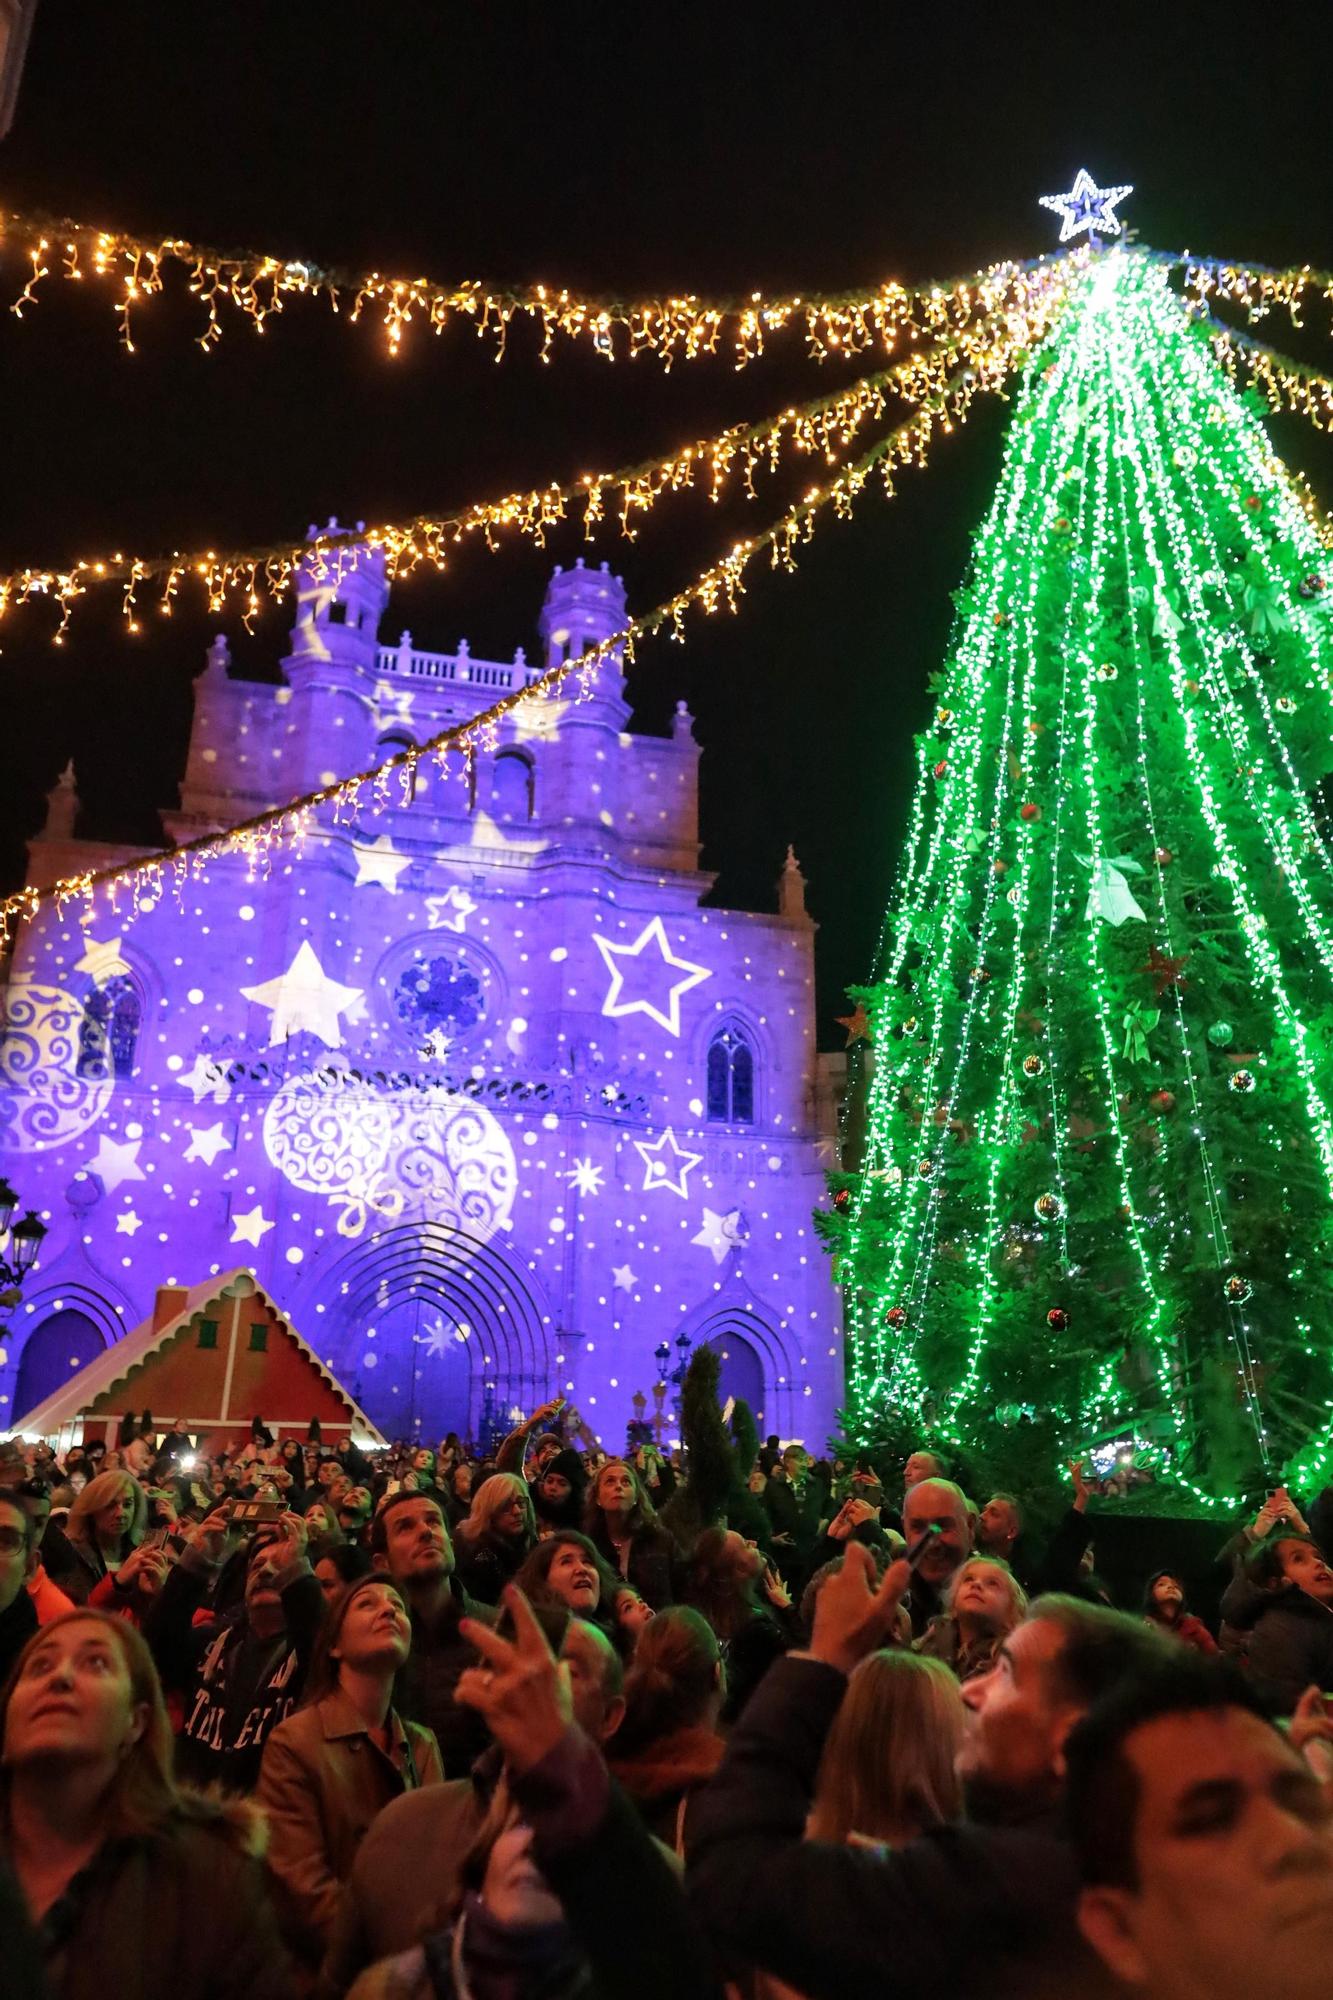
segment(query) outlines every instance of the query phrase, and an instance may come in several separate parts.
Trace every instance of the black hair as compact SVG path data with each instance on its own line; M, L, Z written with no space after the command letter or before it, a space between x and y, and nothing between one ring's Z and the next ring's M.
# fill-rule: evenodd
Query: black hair
M1105 1606L1067 1595L1047 1593L1031 1604L1025 1624L1041 1620L1060 1626L1065 1640L1049 1669L1066 1698L1086 1708L1096 1704L1130 1673L1151 1668L1166 1648L1176 1644L1137 1619Z
M429 1492L401 1490L386 1497L380 1504L372 1519L370 1547L373 1553L381 1555L387 1554L387 1519L392 1512L403 1505L424 1500L435 1507L448 1534L448 1523L436 1494Z
M1281 1525L1251 1550L1244 1563L1244 1575L1246 1580L1264 1590L1274 1590L1282 1586L1285 1581L1280 1555L1281 1544L1294 1541L1311 1548L1318 1546L1308 1533Z
M1156 1585L1165 1578L1169 1578L1181 1588L1180 1617L1185 1616L1189 1610L1188 1593L1185 1587L1184 1579L1178 1569L1167 1565L1150 1575L1145 1583L1141 1608L1144 1616L1158 1622L1164 1622L1159 1619L1155 1603L1154 1593Z
M316 1556L314 1566L323 1561L330 1561L341 1583L348 1584L358 1581L372 1572L373 1564L370 1552L360 1544L346 1542L331 1547Z
M1065 1812L1067 1829L1084 1883L1137 1888L1139 1880L1135 1841L1140 1789L1138 1776L1125 1748L1135 1731L1158 1718L1234 1708L1271 1721L1270 1707L1247 1679L1236 1662L1224 1656L1203 1656L1179 1645L1160 1651L1156 1660L1117 1682L1074 1727L1064 1745L1066 1767Z

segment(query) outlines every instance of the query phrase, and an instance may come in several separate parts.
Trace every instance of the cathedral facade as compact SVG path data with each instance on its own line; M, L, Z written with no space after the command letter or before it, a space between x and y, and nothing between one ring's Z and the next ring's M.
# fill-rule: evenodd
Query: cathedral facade
M387 1436L475 1432L561 1392L613 1450L635 1414L670 1411L652 1387L702 1343L721 1355L724 1391L747 1397L766 1430L823 1444L842 1393L839 1300L811 1221L832 1155L832 1112L814 1046L813 928L790 852L770 914L706 905L712 879L698 867L698 747L683 703L666 738L631 733L619 662L607 657L578 691L521 702L473 761L421 762L410 801L396 782L381 810L350 826L321 817L301 845L209 859L206 875L140 909L46 905L21 931L8 973L0 1054L0 1169L50 1230L2 1338L0 1432L151 1311L156 1288L247 1264ZM505 664L378 639L389 593L381 559L363 546L333 584L307 565L279 684L236 679L220 639L199 678L180 810L163 816L172 843L234 824L468 719L541 674L520 652ZM545 663L576 656L625 624L621 580L583 565L554 573L540 618ZM72 775L65 776L29 854L34 886L129 857L75 834Z

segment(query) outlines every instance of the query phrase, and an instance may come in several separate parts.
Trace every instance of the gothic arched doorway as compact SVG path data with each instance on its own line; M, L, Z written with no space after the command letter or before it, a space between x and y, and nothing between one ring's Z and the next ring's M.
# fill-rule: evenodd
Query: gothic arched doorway
M547 1313L535 1280L496 1246L440 1225L424 1224L388 1229L346 1253L323 1277L300 1323L313 1348L386 1436L437 1440L451 1430L476 1434L487 1407L502 1426L515 1408L526 1415L551 1393L554 1368Z
M69 1381L71 1375L103 1352L106 1342L94 1321L81 1311L68 1308L54 1312L36 1326L26 1342L20 1358L15 1401L15 1421L21 1423L23 1418Z
M719 1396L724 1405L729 1398L745 1401L762 1431L766 1416L763 1359L739 1326L729 1324L714 1332L701 1344L718 1356L720 1365Z

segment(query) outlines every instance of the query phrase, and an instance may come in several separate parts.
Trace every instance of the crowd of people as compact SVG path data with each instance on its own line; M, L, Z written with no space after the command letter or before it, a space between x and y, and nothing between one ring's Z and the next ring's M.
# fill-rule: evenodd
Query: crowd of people
M1158 1566L1133 1604L1113 1605L1090 1560L1091 1474L1074 1462L1065 1512L1037 1534L1012 1494L971 1492L941 1453L813 1459L800 1442L760 1441L742 1405L723 1422L712 1356L697 1356L683 1397L681 1450L642 1441L610 1457L553 1401L487 1453L456 1438L371 1452L254 1427L236 1452L144 1415L70 1450L0 1441L0 1990L31 2000L608 2000L608 1996L807 2000L901 1992L1303 1999L1325 1989L1333 1956L1333 1701L1333 1488L1301 1505L1278 1488L1218 1552L1221 1615L1214 1629L1188 1607L1190 1576Z

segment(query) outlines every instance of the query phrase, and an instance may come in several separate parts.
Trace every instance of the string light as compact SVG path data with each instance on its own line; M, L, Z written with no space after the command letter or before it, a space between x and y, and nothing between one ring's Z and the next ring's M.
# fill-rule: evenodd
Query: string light
M260 335L294 298L320 299L352 325L369 318L379 322L391 356L418 325L439 336L456 324L467 325L503 359L512 323L529 322L541 331L541 360L549 361L558 340L588 344L605 359L651 355L666 366L730 353L738 370L764 352L768 342L792 329L802 329L809 354L818 360L862 354L877 346L890 353L901 339L934 338L1024 299L1029 284L1048 267L1044 259L1001 263L965 277L910 288L891 281L869 290L767 297L761 292L709 300L692 294L630 300L538 284L518 289L480 281L451 283L340 268L253 251L229 252L177 238L154 238L13 212L0 225L0 245L23 259L29 276L13 308L22 317L49 281L89 282L112 293L122 340L132 352L134 317L166 289L168 273L177 269L205 314L198 344L208 353L221 341L229 315L242 316Z
M452 511L356 530L355 542L383 551L390 578L407 578L421 565L440 572L460 546L479 539L493 553L509 536L526 536L542 546L549 532L573 517L580 522L586 540L608 519L630 540L661 499L700 489L717 502L736 479L749 499L755 497L755 475L776 472L785 453L835 463L868 425L883 417L889 398L942 410L961 370L987 391L998 391L1018 352L1043 335L1064 297L1074 266L1051 267L1030 289L1025 305L973 323L835 391L749 425L738 425L628 468L584 475L565 484L518 492ZM25 606L53 605L61 612L55 639L63 642L76 606L98 591L120 586L126 629L140 630L140 590L155 587L157 613L171 616L184 585L198 586L215 614L236 604L248 630L265 606L287 593L298 568L314 559L335 567L346 537L328 532L302 544L281 544L238 552L205 551L153 559L119 552L76 560L64 568L25 567L0 578L0 617Z
M252 868L265 869L277 848L291 842L299 848L319 831L317 815L326 808L336 823L413 800L418 766L432 758L444 765L452 752L469 758L495 745L499 724L515 709L553 695L573 678L581 699L593 694L598 666L607 658L633 662L637 642L663 632L673 640L685 640L687 614L737 611L746 575L757 558L766 553L772 567L792 572L822 513L847 520L873 477L887 499L895 496L898 471L925 466L935 433L949 435L966 420L977 394L1000 388L1021 347L1022 328L1016 328L1008 354L998 353L993 379L969 367L953 380L942 400L918 410L879 438L859 459L822 484L814 485L763 532L737 542L682 590L581 655L556 663L529 685L502 696L481 714L359 772L220 832L204 835L166 852L19 891L0 903L0 946L47 901L61 910L79 900L90 913L103 895L120 922L126 922L169 888L176 894L214 855L243 854ZM314 544L308 559L354 567L361 541L328 552ZM132 910L121 910L117 898L128 890Z
M1216 299L1242 308L1253 323L1278 310L1285 310L1292 325L1302 326L1302 313L1310 298L1317 296L1333 306L1333 273L1316 270L1307 265L1282 269L1193 256L1187 251L1177 256L1157 252L1158 259L1169 268L1183 270L1186 296L1204 302Z

